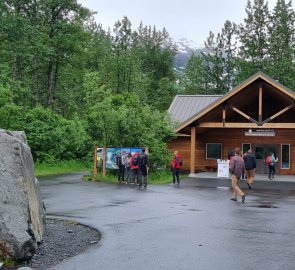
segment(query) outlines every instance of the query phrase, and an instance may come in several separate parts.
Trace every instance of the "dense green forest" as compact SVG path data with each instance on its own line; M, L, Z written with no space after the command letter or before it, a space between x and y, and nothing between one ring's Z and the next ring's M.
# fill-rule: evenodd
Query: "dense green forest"
M124 146L148 146L150 150L151 163L153 167L161 167L166 164L168 156L166 142L175 137L174 124L167 113L167 109L176 94L220 94L224 93L258 71L264 72L291 89L295 89L295 43L294 12L291 2L279 0L271 12L265 0L248 1L246 8L247 15L242 24L226 21L220 33L215 34L210 32L201 55L192 55L184 72L174 70L174 60L177 53L177 47L165 29L159 30L155 27L141 24L135 29L127 17L118 20L111 31L107 32L94 19L94 13L74 0L1 0L0 8L0 129L25 130L35 161L42 162L89 158L92 154L93 145Z

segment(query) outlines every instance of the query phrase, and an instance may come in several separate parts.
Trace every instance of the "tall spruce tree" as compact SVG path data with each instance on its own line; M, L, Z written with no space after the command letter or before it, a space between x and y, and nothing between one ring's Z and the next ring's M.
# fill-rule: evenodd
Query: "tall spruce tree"
M201 54L201 56L192 55L189 61L186 69L185 84L185 93L214 94L223 94L232 88L236 70L235 63L237 28L236 24L226 21L220 34L219 32L216 36L210 31L209 36L205 44L205 49Z
M165 28L161 31L157 30L156 27L145 26L141 23L137 31L137 54L139 58L140 70L141 72L139 84L143 88L139 90L145 93L145 98L144 102L155 107L161 111L167 109L173 98L176 93L175 83L175 73L173 68L174 60L176 53L176 45L171 39Z
M116 80L115 88L115 92L118 93L131 92L133 83L134 61L132 52L133 40L133 32L131 26L131 22L125 15L122 20L115 23L113 31L115 35L114 37L114 41L113 45L115 54L114 57L115 82Z
M269 32L270 32L269 39L269 48L270 64L268 70L269 75L276 79L286 86L292 88L290 89L295 89L295 66L294 62L295 58L295 25L294 23L295 19L295 15L294 11L292 7L292 3L290 0L287 4L285 0L278 0L270 17Z
M239 67L240 69L238 78L238 82L247 78L259 71L266 71L269 64L269 57L268 50L269 52L268 35L268 25L270 18L267 1L266 3L264 0L254 0L252 5L251 0L248 0L246 8L247 17L244 19L244 23L239 26L239 40L240 44L239 53Z

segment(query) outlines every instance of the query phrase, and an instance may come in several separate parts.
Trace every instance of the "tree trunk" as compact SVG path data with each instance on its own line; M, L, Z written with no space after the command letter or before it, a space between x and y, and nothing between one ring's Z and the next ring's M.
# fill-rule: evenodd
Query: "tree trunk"
M54 99L54 95L55 79L54 80L55 74L55 65L53 61L51 60L50 60L48 65L47 74L47 107L53 108Z
M38 66L39 62L39 58L36 54L34 57L34 62L33 79L33 86L35 98L34 102L36 106L40 104L40 96L39 79L39 71Z

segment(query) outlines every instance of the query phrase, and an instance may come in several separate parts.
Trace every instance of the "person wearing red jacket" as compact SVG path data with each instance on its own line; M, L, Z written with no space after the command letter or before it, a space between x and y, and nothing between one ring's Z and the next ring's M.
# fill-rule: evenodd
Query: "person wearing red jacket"
M134 184L135 182L135 177L136 175L137 184L139 183L138 174L139 166L138 162L139 158L138 159L139 153L139 151L136 151L132 156L130 161L131 177L131 184Z
M171 161L171 167L173 179L173 184L175 184L176 179L177 181L178 186L180 183L179 177L180 171L180 169L182 165L182 159L180 153L177 151L175 151L173 155L173 157Z

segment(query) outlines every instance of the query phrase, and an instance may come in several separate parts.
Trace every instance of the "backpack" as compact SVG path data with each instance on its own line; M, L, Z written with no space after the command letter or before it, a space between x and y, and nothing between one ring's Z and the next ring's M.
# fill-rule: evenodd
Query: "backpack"
M121 155L117 155L116 158L116 165L118 166L122 165L122 159Z
M145 154L141 153L140 155L139 153L138 160L139 166L143 166L147 165L146 156Z
M175 165L178 166L176 165L182 166L183 165L183 161L181 157L176 156Z
M271 156L267 156L266 160L266 164L268 164L268 166L271 162Z
M138 164L138 155L134 155L133 158L133 166L137 166Z

